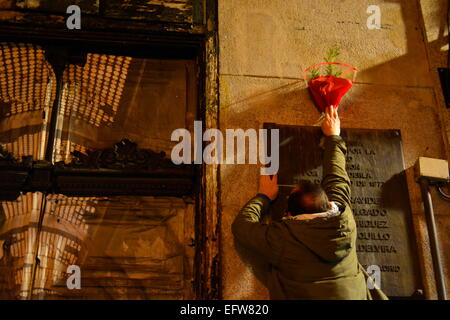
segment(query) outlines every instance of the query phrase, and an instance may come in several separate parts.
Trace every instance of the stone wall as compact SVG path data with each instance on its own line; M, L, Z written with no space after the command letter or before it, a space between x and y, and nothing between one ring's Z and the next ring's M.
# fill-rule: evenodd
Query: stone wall
M448 159L450 130L449 114L446 110L437 72L437 67L446 67L448 51L447 0L393 0L385 1L351 0L334 1L330 0L301 1L293 0L278 1L262 0L227 0L219 2L220 83L220 128L261 128L264 122L294 125L313 125L319 116L310 99L302 77L302 70L315 63L322 62L326 51L335 44L341 47L341 61L356 66L359 71L355 84L341 105L341 121L344 128L400 129L418 253L426 298L436 298L432 264L419 186L414 180L412 167L419 156ZM222 273L223 299L267 299L268 293L264 285L263 270L257 267L258 258L236 245L231 232L231 224L238 211L257 190L259 168L255 165L221 165L222 240ZM450 216L449 205L432 192L442 248L449 247ZM381 29L369 30L365 22L370 15L366 11L369 5L378 5L381 10ZM449 274L450 254L444 249L442 254L447 278Z
M301 71L314 63L321 61L327 49L336 44L342 48L341 60L359 68L356 84L344 100L341 108L342 127L351 128L401 129L404 157L417 244L425 293L428 298L436 297L428 238L419 187L414 180L412 167L419 156L449 159L450 115L445 106L436 68L447 66L448 45L447 4L446 0L264 0L218 0L219 7L220 83L220 128L261 128L264 122L298 125L310 125L316 122L318 114L313 106L301 77ZM65 28L65 8L70 4L80 4L83 13L82 31L167 31L206 34L206 16L200 0L131 1L67 0L0 0L0 25L9 27L24 26L37 30L51 28L58 30ZM230 230L231 223L240 208L257 190L259 168L254 165L222 165L220 171L221 192L222 296L226 299L264 299L269 296L263 284L262 270L251 268L254 257L235 245ZM441 238L441 248L449 247L450 218L448 207L433 191L436 217ZM379 5L381 9L381 30L369 30L365 24L369 15L366 11L369 5ZM443 250L447 277L449 273L450 255ZM212 80L206 92L213 93L215 85ZM207 199L216 197L215 189L211 188ZM209 79L214 79L215 69L211 67ZM215 61L215 50L209 58ZM207 103L214 107L215 99Z
M139 0L127 1L111 0L105 1L95 0L0 0L0 24L20 26L32 26L48 28L64 29L66 20L70 14L66 14L67 8L72 5L80 6L82 17L81 30L114 30L123 32L129 30L150 31L154 30L179 31L191 33L203 33L204 3L197 0Z

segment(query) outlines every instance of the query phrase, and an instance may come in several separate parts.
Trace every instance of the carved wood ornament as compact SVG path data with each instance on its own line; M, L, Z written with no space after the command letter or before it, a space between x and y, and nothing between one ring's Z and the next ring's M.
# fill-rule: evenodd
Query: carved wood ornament
M87 151L87 155L78 151L72 152L73 159L70 163L60 162L55 164L45 161L33 161L31 157L23 157L22 161L18 161L13 154L5 150L0 145L0 200L15 200L20 193L33 192L57 193L69 196L102 196L127 195L178 196L192 195L194 187L194 165L176 165L162 152L158 153L152 150L140 149L137 144L125 138L109 149Z

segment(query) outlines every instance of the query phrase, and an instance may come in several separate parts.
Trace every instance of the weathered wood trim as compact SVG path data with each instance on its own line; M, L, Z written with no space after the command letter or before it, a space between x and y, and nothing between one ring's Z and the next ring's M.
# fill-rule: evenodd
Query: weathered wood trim
M204 0L193 0L193 21L194 25L204 25L205 21L204 20L204 14L205 10L204 6L205 2Z
M131 0L125 1L104 1L104 15L108 17L137 20L159 21L171 23L175 22L188 23L193 23L193 0L173 0L169 1L151 0Z
M31 157L26 157L21 163L16 159L0 145L0 200L15 201L20 193L37 192L60 194L78 197L128 195L159 196L172 196L179 197L192 195L194 187L194 165L185 164L175 165L163 152L159 153L146 149L138 149L137 145L128 140L123 140L110 149L88 151L87 155L76 151L72 153L74 157L71 163L60 162L53 164L49 161L31 161Z
M17 9L34 11L47 12L65 13L68 6L73 5L78 5L81 9L84 14L99 14L99 1L97 0L39 0L15 0L15 6Z
M10 0L0 2L0 21L12 24L35 26L45 25L46 27L65 28L65 20L70 15L65 12L70 5L78 5L81 10L81 23L82 29L95 30L98 26L109 30L113 24L110 20L116 20L115 26L121 30L127 28L135 22L142 26L159 26L160 31L165 28L172 26L186 30L194 28L195 20L201 15L202 5L202 0L79 0ZM143 31L147 28L139 28Z
M204 299L222 299L221 286L220 217L220 173L218 164L202 165L202 173L201 212L203 213L199 222L200 238L200 243L202 247L197 258L202 267L198 269L197 280L199 293L198 296ZM204 116L204 125L205 129L214 128L219 128L219 88L218 71L219 65L218 61L219 53L217 30L217 0L206 0L207 26L207 33L205 45L204 59L206 70L205 70L204 93L205 98L202 112Z
M148 32L183 32L191 34L201 34L205 33L205 27L201 24L194 24L190 22L175 22L136 20L112 17L105 17L94 15L82 15L81 30L68 30L66 26L67 15L60 14L49 12L34 12L19 10L0 10L0 25L2 29L7 27L40 28L53 30L55 32L64 32L68 35L76 35L88 32L97 32L101 31L105 32L139 32L143 33Z

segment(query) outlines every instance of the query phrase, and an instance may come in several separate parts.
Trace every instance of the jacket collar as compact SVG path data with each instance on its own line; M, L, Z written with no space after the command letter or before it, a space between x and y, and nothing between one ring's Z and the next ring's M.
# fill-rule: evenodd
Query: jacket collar
M330 204L331 204L331 208L327 211L317 213L305 214L300 214L295 216L291 216L283 217L282 220L297 220L301 221L302 220L310 220L318 218L327 218L339 215L341 213L340 212L339 208L335 202L331 201Z

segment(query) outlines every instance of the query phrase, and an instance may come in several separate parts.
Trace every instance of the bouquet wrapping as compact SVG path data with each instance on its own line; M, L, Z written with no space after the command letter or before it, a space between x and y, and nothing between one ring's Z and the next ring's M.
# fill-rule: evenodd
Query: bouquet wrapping
M338 108L344 95L348 92L353 85L353 82L356 76L357 69L349 65L336 62L322 62L314 65L304 70L304 79L308 86L308 90L310 95L313 100L315 105L319 112L323 114L328 106L332 105L336 108Z

